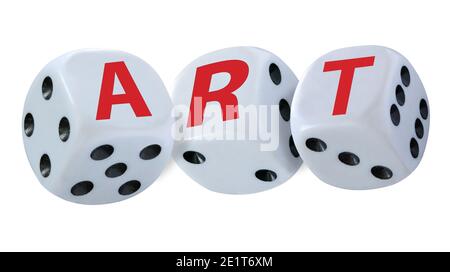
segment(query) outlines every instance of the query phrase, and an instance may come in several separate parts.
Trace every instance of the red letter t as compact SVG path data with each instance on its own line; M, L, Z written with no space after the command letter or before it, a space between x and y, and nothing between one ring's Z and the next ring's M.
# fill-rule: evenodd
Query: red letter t
M371 56L369 57L359 58L334 61L325 62L323 72L326 72L340 70L341 72L339 83L336 95L334 107L332 115L341 115L346 114L350 93L351 88L354 74L356 68L372 66L374 65L375 56Z

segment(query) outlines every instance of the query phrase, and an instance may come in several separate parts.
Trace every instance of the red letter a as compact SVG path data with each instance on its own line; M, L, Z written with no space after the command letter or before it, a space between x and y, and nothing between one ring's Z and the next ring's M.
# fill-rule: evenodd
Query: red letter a
M190 106L190 110L187 127L191 127L203 124L204 112L207 102L216 101L220 103L223 121L236 119L239 117L237 109L238 101L233 92L240 88L247 78L249 72L249 68L246 62L239 60L230 60L213 63L203 66L197 68ZM230 76L229 84L222 88L222 89L210 92L210 87L213 74L228 73ZM227 109L232 111L227 114ZM198 103L200 107L196 107Z
M151 116L151 113L144 100L126 65L124 61L120 62L105 63L104 70L98 105L96 120L110 119L111 113L112 105L117 104L129 104L137 117ZM117 75L125 93L113 95L115 75Z

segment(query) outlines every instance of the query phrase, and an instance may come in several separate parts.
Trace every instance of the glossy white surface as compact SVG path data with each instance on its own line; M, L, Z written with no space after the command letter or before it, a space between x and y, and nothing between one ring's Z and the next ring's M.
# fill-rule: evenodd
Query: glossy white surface
M283 61L268 51L252 47L235 47L212 52L198 58L188 65L178 76L173 93L173 99L176 111L176 116L181 116L177 122L182 125L184 136L190 135L181 140L175 142L174 158L178 165L192 178L205 187L213 191L232 194L241 194L254 193L270 189L283 183L293 175L300 166L302 161L291 154L289 146L290 128L289 122L282 120L277 106L282 98L290 103L298 79ZM275 111L268 110L268 115L260 114L255 118L247 118L241 108L239 118L223 122L221 115L216 118L206 118L201 126L186 127L188 116L187 112L179 109L180 104L189 108L196 71L198 67L226 60L241 60L247 63L249 67L248 77L241 87L233 93L237 98L240 106L256 109L260 106L267 108L273 106ZM220 135L226 135L230 128L239 128L233 133L243 136L243 140L234 139L228 140L218 140L210 135L210 131L203 128L208 127L219 126L223 123L229 125L218 129ZM262 127L268 126L274 148L268 151L262 150L263 139L259 137L253 140L249 135ZM203 164L193 164L183 159L183 154L188 151L194 151L202 153L207 159ZM229 82L229 74L222 73L212 77L210 90L216 90L221 88ZM275 180L268 182L261 181L254 175L260 169L267 169L275 172L277 176ZM280 69L282 79L279 85L274 84L270 76L269 67L274 62ZM220 111L219 103L211 102L206 104L205 117L211 112ZM271 124L275 124L272 129ZM265 125L260 126L261 122Z
M424 98L428 102L425 90L416 71L406 58L391 49L377 46L362 46L340 49L329 53L321 57L311 65L301 81L294 95L291 124L295 143L305 162L314 174L324 181L335 186L350 189L371 189L391 185L405 178L417 167L424 153L428 135L430 116L425 120L420 115L419 108L420 100ZM324 62L367 57L375 56L374 66L357 68L355 71L346 114L340 115L332 115L341 71L323 72ZM308 138L318 138L326 143L327 149L323 152L312 151L305 145ZM380 179L371 174L371 169L376 166L388 167L394 173L390 179ZM348 165L339 161L338 157L341 152L350 152L356 154L360 160L359 165ZM396 127L391 120L390 107L395 104L400 113L400 123ZM411 80L409 86L404 86L401 79L401 70L404 65L408 68ZM412 157L410 149L410 138L415 138L419 145L419 154L417 158ZM424 138L418 139L415 130L415 121L418 117L424 126ZM396 90L398 84L403 88L405 95L405 103L401 106L396 99Z
M70 201L86 204L99 204L119 201L130 197L144 190L157 178L170 158L173 142L170 136L172 121L170 113L171 101L161 79L149 65L139 58L124 52L96 50L80 50L63 55L46 65L37 76L30 89L24 107L24 116L28 113L33 113L35 126L33 134L29 137L22 133L25 147L30 164L42 185L56 195ZM110 120L96 120L97 108L105 63L115 62L124 61L153 116L137 117L129 104L112 105ZM108 158L98 161L91 159L90 155L93 150L101 145L112 145L115 151ZM153 144L161 145L161 154L152 160L142 160L139 156L142 149ZM76 196L71 193L71 189L76 183L89 180L94 186L90 192L81 196ZM132 195L122 195L118 193L119 187L131 180L138 180L142 186ZM61 141L58 131L59 122L62 117L68 118L70 125L70 136L66 142ZM128 166L122 176L111 178L105 175L106 169L116 163L124 163ZM48 154L51 162L51 171L49 177L43 177L40 170L40 159L43 154ZM47 77L51 77L53 84L53 90L51 98L47 100L42 97L42 82ZM116 75L114 82L114 94L123 93L123 89Z

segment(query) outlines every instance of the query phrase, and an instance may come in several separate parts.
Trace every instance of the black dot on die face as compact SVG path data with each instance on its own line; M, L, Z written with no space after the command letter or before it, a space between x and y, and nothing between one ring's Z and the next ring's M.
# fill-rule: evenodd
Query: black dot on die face
M422 139L424 135L424 128L422 122L417 118L415 122L415 128L416 136L420 139Z
M392 178L393 174L393 172L388 168L384 166L374 166L373 168L372 166L371 172L373 176L379 179L386 180Z
M275 85L279 85L280 84L282 79L281 72L279 68L276 64L272 63L269 67L269 74L272 81Z
M141 151L139 155L141 159L146 160L150 160L156 158L161 152L161 146L156 144L152 144L154 145L150 145L141 150Z
M400 76L401 74L401 80L404 86L407 87L410 85L410 74L408 68L405 66L404 65L401 69Z
M397 85L395 93L396 93L396 97L397 103L401 106L403 106L405 103L405 94L403 88L399 85Z
M423 119L426 120L428 117L429 112L427 103L425 99L421 99L419 107L420 113Z
M415 138L411 138L410 143L410 149L411 155L413 158L417 158L419 154L419 146L417 140Z
M42 85L42 93L43 97L45 100L49 100L51 98L53 91L53 83L51 77L48 76L43 80Z
M299 156L299 154L294 142L293 139L292 134L289 139L289 147L292 155L296 158L300 157Z
M326 150L327 148L327 146L325 142L317 138L308 138L305 143L308 149L309 149L316 152L322 152Z
M206 160L205 156L202 154L198 152L194 151L188 151L183 154L183 158L188 162L194 164L201 164L205 162Z
M24 121L24 132L27 137L31 137L34 131L34 119L32 114L31 113L27 113L25 116Z
M132 180L127 182L120 187L118 191L120 195L128 195L132 194L136 192L140 189L141 185L142 184L138 181L136 180Z
M90 155L90 157L94 160L103 160L109 157L113 154L114 150L113 146L109 145L101 145L93 150Z
M290 118L291 111L289 103L284 99L281 99L279 103L279 108L280 114L283 120L287 122L291 119Z
M87 194L92 191L93 187L94 189L94 184L90 181L83 181L74 185L71 189L71 194L75 196L82 196Z
M398 126L400 122L400 113L398 107L396 105L392 104L390 110L390 114L392 123L396 126Z
M350 166L355 166L359 164L360 163L360 159L359 158L356 154L349 152L343 152L338 155L338 159L343 163Z
M65 142L69 139L70 133L70 124L69 120L65 117L64 117L60 120L58 130L61 141Z
M110 178L113 178L118 177L124 174L127 169L127 165L124 163L117 163L113 165L112 165L105 171L105 175Z
M266 169L262 169L255 172L256 179L257 178L262 181L267 182L271 182L277 179L277 174L273 171Z
M51 169L51 164L50 157L46 154L45 154L41 156L40 161L40 169L41 175L45 178L46 178L50 175Z

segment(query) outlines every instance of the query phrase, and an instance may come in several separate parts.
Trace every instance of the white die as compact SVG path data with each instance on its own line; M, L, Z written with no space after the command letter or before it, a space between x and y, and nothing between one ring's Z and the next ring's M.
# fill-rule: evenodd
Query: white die
M423 155L428 137L429 123L429 113L427 96L418 75L408 60L394 50L377 46L362 46L340 49L326 54L312 64L298 87L293 100L291 125L294 141L302 158L314 174L327 183L338 187L350 189L371 189L391 185L407 177L418 165ZM351 66L356 67L352 79L349 72ZM350 83L349 97L347 92ZM338 67L348 67L343 70ZM347 60L346 64L341 60Z
M212 52L197 59L187 66L178 77L173 95L175 108L176 128L174 159L181 168L198 183L213 191L232 194L243 194L260 192L280 185L293 175L300 166L302 162L293 143L290 131L290 105L294 91L298 81L294 74L283 61L268 51L252 47L235 47ZM197 104L192 97L197 95L197 90L203 90L204 97L210 98L202 111L202 100L196 105L200 106L191 113L201 119L189 118L191 105ZM225 117L221 107L238 106L238 116ZM265 131L271 136L261 137L261 131ZM233 90L231 93L224 90ZM263 130L266 125L269 129Z
M170 98L159 76L147 63L135 56L121 51L81 50L66 54L50 62L38 75L32 84L25 102L23 122L23 139L27 155L32 168L42 185L56 195L69 201L85 204L100 204L120 201L135 195L151 185L161 172L170 158L173 144L170 131L173 122L170 113L172 106ZM104 99L100 99L101 89L102 93ZM126 102L133 99L132 103Z

